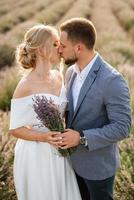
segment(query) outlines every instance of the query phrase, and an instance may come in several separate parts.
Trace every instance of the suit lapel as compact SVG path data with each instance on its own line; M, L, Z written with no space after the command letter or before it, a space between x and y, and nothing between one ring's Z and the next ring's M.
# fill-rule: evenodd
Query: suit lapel
M76 72L73 72L71 77L70 80L69 85L68 83L67 95L68 103L68 107L70 114L70 119L72 119L74 110L73 105L72 89L72 87L74 80L76 76Z
M88 91L91 87L96 78L96 77L101 65L101 61L100 63L101 60L99 55L92 67L86 78L86 80L85 80L81 89L80 92L77 103L73 116L71 122L71 124L74 119L80 107L80 106L82 103Z

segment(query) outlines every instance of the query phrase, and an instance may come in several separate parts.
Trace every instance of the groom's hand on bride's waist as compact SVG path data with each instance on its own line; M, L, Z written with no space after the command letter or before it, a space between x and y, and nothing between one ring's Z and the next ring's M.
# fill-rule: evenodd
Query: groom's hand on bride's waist
M70 129L65 129L65 132L61 134L62 139L60 140L59 145L60 148L65 149L72 147L74 147L78 145L79 145L80 141L80 133L74 130Z

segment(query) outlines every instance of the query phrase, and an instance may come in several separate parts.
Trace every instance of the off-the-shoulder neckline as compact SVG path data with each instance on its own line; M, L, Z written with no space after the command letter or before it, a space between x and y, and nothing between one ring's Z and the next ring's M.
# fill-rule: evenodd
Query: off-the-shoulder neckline
M34 93L23 97L13 98L12 97L11 101L16 100L14 101L19 100L21 100L29 98L33 96L40 95L49 95L55 97L60 98L62 93L63 85L62 85L59 96L58 95L50 94L52 93L47 93L43 92L45 93L42 92L38 93Z
M19 100L27 99L33 96L41 95L45 95L49 96L47 95L59 98L61 97L61 95L57 96L59 95L56 95L48 93L33 93L35 94L28 95L24 97L14 98L10 99L13 101L16 100L14 101Z

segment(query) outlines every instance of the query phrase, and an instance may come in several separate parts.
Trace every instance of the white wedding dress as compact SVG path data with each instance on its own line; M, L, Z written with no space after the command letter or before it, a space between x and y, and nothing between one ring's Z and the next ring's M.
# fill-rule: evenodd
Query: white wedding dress
M65 158L60 156L56 148L49 144L44 142L28 141L22 139L18 139L15 147L14 170L14 174L15 186L17 194L18 200L81 200L80 194L76 180L76 178L70 162L69 158ZM44 133L48 131L47 127L40 128L37 126L41 123L37 118L37 116L33 108L33 101L34 95L30 95L25 97L13 99L11 101L11 112L10 129L14 129L22 126L26 126L30 125L35 130L41 129ZM50 95L52 94L43 93L35 94L40 96L44 96L49 99L51 98L55 103L59 105L60 112L64 115L65 106L67 101L65 93L65 89L66 88L62 87L60 96Z

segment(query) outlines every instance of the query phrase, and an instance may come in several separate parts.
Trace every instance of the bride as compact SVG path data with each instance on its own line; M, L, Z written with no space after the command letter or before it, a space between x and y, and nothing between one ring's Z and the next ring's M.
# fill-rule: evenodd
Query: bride
M14 181L18 200L81 200L80 194L73 169L72 169L69 158L60 156L56 148L57 144L57 139L60 140L60 133L55 131L51 131L46 127L39 126L40 123L33 108L33 100L34 96L43 96L48 99L52 99L59 107L60 111L64 115L64 106L67 101L65 90L60 72L52 69L52 67L60 62L60 57L58 53L59 39L57 32L53 27L42 25L34 26L26 32L23 43L18 46L16 53L17 60L22 67L26 69L31 69L27 76L24 76L20 81L15 90L11 103L10 133L12 135L18 138L15 148L14 169ZM59 134L58 138L54 136Z

